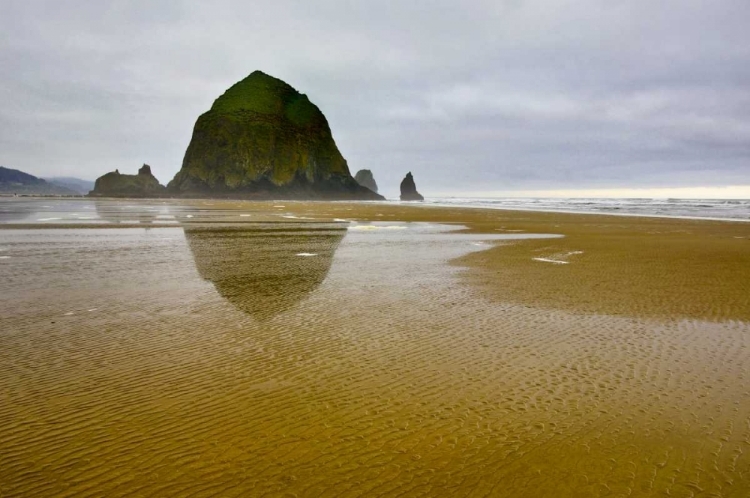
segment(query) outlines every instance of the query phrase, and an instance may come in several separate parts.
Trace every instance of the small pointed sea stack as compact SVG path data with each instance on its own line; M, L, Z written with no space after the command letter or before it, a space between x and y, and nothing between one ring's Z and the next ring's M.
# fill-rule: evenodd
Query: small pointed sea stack
M409 172L401 183L400 188L401 193L400 198L403 201L423 201L424 197L417 191L415 183L411 172Z
M371 171L367 169L363 169L358 171L355 175L355 181L361 185L376 193L378 192L378 187L373 175Z

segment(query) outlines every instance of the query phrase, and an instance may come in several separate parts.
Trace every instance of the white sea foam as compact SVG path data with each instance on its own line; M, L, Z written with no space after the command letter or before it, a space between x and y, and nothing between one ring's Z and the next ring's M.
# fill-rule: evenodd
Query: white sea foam
M429 198L424 201L425 205L451 206L550 212L588 213L639 216L691 218L750 221L750 199L690 199L626 198L482 198L460 197L444 197L442 198Z
M40 218L36 220L38 221L50 221L61 220L62 218L57 217L54 217L50 218Z
M310 253L302 252L304 253L300 253L296 254L296 256L305 257L317 256L319 254L314 253Z

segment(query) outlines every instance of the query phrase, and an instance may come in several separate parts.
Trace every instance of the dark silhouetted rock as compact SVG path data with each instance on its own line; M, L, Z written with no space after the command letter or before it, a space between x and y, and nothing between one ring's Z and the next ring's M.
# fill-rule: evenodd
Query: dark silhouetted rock
M423 201L424 197L420 194L418 192L411 172L409 172L401 183L400 186L401 196L400 194L400 199L404 201Z
M352 178L347 163L335 145L326 117L308 98L283 81L256 70L243 80L235 84L214 102L212 108L198 118L180 170L168 186L170 193L181 196L198 197L361 199L383 199L383 197L360 185Z
M117 169L98 178L95 183L94 190L89 193L89 196L102 197L163 197L166 193L166 188L158 182L151 172L150 165L144 164L139 170L137 175L131 175L121 174Z
M358 171L355 175L355 181L361 185L369 189L374 192L378 192L377 184L371 171L366 169Z

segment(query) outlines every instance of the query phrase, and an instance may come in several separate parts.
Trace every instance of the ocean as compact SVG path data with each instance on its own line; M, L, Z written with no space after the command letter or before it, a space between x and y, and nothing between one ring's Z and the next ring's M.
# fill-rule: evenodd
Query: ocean
M712 199L604 198L483 198L461 197L436 197L425 199L425 204L441 206L454 206L517 210L582 213L690 218L750 221L750 199Z

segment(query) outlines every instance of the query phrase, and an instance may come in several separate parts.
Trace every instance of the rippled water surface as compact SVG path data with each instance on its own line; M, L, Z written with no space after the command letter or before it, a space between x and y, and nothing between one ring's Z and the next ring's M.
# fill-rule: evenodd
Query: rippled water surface
M750 199L723 199L627 198L474 198L446 197L444 198L430 198L426 202L434 205L476 207L495 209L582 213L615 214L633 216L683 217L687 218L750 221Z
M160 204L80 203L67 210L28 205L3 211L3 223L72 223L72 227L0 229L0 496L678 496L750 496L750 326L744 322L656 321L569 313L484 301L459 277L463 270L446 262L499 240L527 235L473 235L450 233L456 227L419 223L351 223L303 219L269 203L268 214ZM91 221L73 220L78 212L93 211Z

